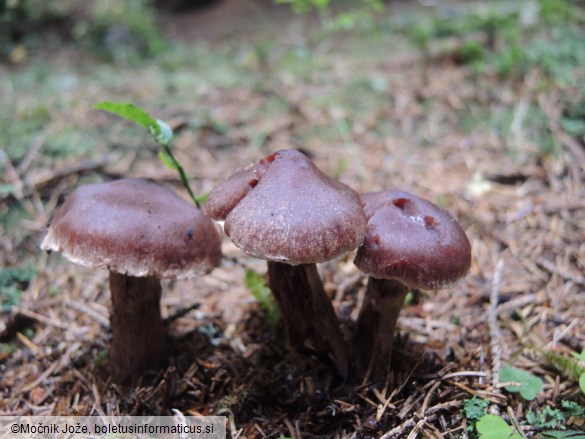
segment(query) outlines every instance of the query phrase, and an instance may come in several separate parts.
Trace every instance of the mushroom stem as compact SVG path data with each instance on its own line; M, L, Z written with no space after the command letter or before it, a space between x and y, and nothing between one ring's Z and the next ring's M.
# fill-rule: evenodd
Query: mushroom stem
M110 371L114 382L121 384L128 382L137 377L142 371L155 369L162 365L166 358L166 346L160 309L161 287L160 281L155 277L136 277L110 272L110 284L112 307L110 318L112 333L112 340L109 356Z
M324 359L333 363L338 373L345 379L348 372L348 358L339 322L334 309L325 292L315 264L304 264L292 266L284 263L268 261L268 268L269 286L281 311L281 315L289 342L293 352L297 356L296 360L302 363L308 361L309 357L316 356L321 364Z
M385 379L390 369L394 334L397 320L409 288L398 280L390 279L376 279L369 276L367 285L365 299L358 317L352 340L352 376L359 380L364 377L374 380L381 380Z

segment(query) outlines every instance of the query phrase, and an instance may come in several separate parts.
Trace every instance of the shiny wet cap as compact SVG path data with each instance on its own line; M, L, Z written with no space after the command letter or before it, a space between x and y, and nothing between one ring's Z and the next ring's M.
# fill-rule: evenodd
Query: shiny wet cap
M172 191L146 179L123 179L112 182L83 185L74 190L53 216L49 230L41 245L43 250L60 252L68 259L79 264L93 268L106 268L111 271L137 277L154 276L161 278L181 279L209 272L220 263L221 255L219 234L214 223L198 209L182 199Z

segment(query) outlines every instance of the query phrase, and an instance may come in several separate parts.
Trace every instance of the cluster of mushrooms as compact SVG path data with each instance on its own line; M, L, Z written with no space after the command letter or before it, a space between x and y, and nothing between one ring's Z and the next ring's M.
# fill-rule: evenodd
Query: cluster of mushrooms
M165 338L160 311L161 278L181 279L210 272L221 262L220 237L214 220L222 223L225 234L246 254L267 260L268 284L280 309L293 360L302 368L329 367L343 379L360 380L365 376L372 380L383 380L389 370L396 321L409 288L437 289L454 283L468 272L471 259L470 243L460 225L444 210L426 200L404 192L384 191L360 195L348 186L325 175L299 150L281 150L255 163L239 169L210 192L204 207L205 214L164 187L144 179L127 179L81 186L71 193L56 213L41 247L48 251L58 251L72 261L94 268L107 268L110 272L112 342L109 354L109 365L113 380L118 383L129 382L145 370L159 367L166 362ZM335 310L326 294L316 266L357 249L354 265L369 276L365 298L352 334L344 334Z

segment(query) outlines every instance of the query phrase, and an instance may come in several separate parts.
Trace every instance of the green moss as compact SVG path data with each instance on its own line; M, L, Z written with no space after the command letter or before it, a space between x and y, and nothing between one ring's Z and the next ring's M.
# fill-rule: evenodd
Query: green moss
M36 267L31 264L24 264L20 266L0 269L0 312L8 312L12 307L17 305L20 303L22 294L27 287L32 278L36 275L37 271Z

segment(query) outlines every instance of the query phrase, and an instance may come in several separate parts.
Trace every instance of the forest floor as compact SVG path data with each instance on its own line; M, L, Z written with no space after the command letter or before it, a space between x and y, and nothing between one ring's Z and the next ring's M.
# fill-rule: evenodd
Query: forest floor
M222 415L228 418L229 435L240 438L315 437L453 438L476 437L475 420L486 412L497 415L524 437L548 437L546 430L583 428L585 397L577 382L585 367L572 354L585 350L585 97L584 9L559 11L542 6L551 3L526 1L504 8L501 2L468 2L466 6L392 7L373 21L355 19L350 30L324 30L312 16L279 15L277 30L268 12L253 26L205 37L176 35L189 25L166 24L175 41L152 61L104 63L75 48L36 56L20 67L1 66L0 160L0 413L41 415L158 414ZM130 388L112 385L107 372L109 294L106 271L93 272L38 249L52 212L72 189L83 183L126 177L151 177L185 195L175 172L160 164L156 143L136 126L92 108L102 100L134 102L170 124L176 132L172 147L199 193L206 192L240 166L284 148L299 148L308 153L319 168L362 192L396 187L438 203L460 221L472 244L472 267L466 278L450 289L412 292L399 317L392 371L384 382L365 381L357 385L320 381L290 364L281 326L270 324L245 279L247 270L264 274L265 262L246 257L225 237L223 265L207 276L164 284L162 303L170 348L167 368L147 374L139 384ZM318 267L337 313L349 327L363 300L366 279L353 264L352 254ZM530 373L544 384L532 399L506 390L499 375L508 364Z

